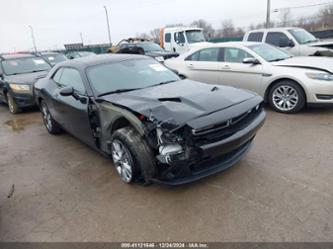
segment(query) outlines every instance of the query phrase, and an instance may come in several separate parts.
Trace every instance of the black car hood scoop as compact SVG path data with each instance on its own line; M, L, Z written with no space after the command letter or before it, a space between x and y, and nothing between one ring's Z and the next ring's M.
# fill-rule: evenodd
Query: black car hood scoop
M100 98L100 99L144 115L148 117L152 116L156 119L161 121L168 120L168 122L176 125L180 125L196 118L216 112L245 101L256 96L254 93L247 91L225 86L218 86L219 91L212 91L212 85L197 82L186 79L184 80L158 86L146 88L134 91L117 94L106 95Z
M182 102L181 98L161 98L157 100L161 101L159 102L176 102L181 103Z

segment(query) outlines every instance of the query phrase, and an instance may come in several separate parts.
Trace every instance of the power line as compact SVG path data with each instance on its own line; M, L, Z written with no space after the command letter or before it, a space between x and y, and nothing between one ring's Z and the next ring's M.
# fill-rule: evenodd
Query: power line
M329 5L333 4L332 0L331 2L320 3L314 4L305 5L299 6L287 7L281 8L277 8L273 10L275 12L288 9L298 9L302 8L317 7L322 6Z

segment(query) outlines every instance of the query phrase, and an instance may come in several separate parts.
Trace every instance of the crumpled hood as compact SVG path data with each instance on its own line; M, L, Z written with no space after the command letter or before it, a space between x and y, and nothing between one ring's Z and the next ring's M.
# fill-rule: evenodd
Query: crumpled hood
M281 61L271 63L276 66L288 66L292 67L305 68L319 70L328 72L333 73L333 59L329 57L324 57L309 56L305 57L294 57Z
M333 42L331 41L319 41L315 42L307 44L308 46L315 47L320 47L329 48L333 48Z
M28 84L32 85L38 80L45 77L47 75L48 71L42 71L40 72L30 73L7 76L6 77L6 81L11 82L9 83L24 84Z
M231 87L210 85L189 80L183 80L164 85L118 94L113 94L101 97L101 99L120 106L124 107L148 117L152 116L160 121L167 121L172 124L177 125L183 124L194 119L232 106L257 96L255 93Z

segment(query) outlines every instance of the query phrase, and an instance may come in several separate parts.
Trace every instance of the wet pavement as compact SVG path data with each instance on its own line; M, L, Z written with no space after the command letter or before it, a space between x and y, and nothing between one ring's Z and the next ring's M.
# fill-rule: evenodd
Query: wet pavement
M127 185L120 181L110 161L69 135L51 136L46 132L38 112L32 112L16 115L9 114L5 106L0 106L0 241L197 241L333 241L333 110L310 109L298 115L283 115L268 111L267 122L258 135L250 152L239 164L223 173L210 177L195 183L179 187Z

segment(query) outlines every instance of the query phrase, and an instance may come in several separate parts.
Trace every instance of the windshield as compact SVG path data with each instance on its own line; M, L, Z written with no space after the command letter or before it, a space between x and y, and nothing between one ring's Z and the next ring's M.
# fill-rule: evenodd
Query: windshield
M43 59L38 57L30 57L28 58L23 58L6 60L2 62L3 69L5 74L7 75L11 75L27 73L42 71L48 70L51 68L49 64Z
M44 55L44 59L45 58L53 65L55 65L56 64L67 60L66 56L62 54L51 54L47 55Z
M314 42L316 42L318 39L308 32L306 30L302 29L291 29L289 31L295 39L296 39L299 44L304 44Z
M128 60L115 63L104 64L91 67L87 70L87 75L91 85L97 95L99 95L119 90L134 89L139 89L153 86L162 83L174 81L178 81L181 79L174 73L161 64L152 59L148 59L142 59Z
M187 32L186 30L186 35L188 43L192 43L205 42L205 39L202 31L200 30L188 30Z
M163 51L163 49L158 45L154 43L140 43L142 44L138 44L138 46L143 48L145 52L161 51Z
M247 47L264 59L269 62L277 61L286 59L292 57L290 54L282 50L268 44L258 44L254 45L251 45Z

